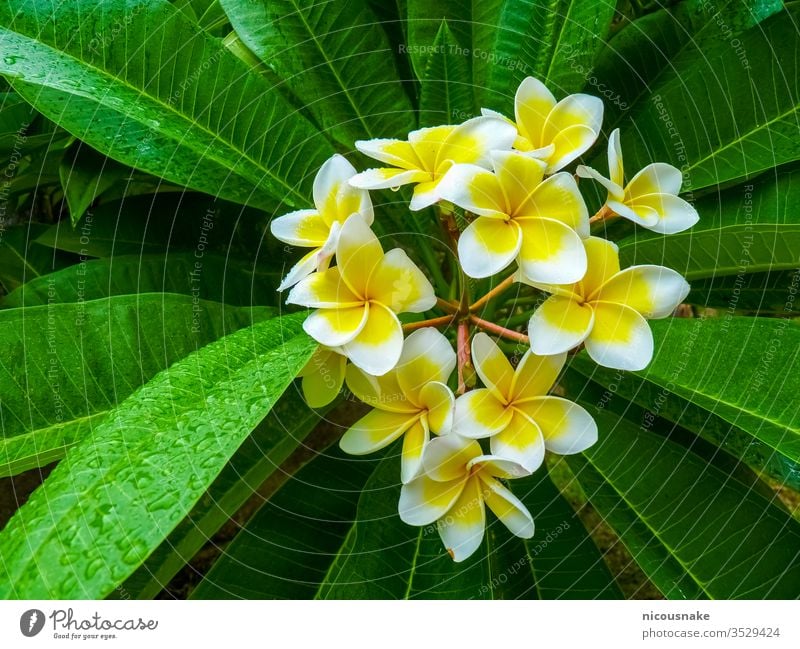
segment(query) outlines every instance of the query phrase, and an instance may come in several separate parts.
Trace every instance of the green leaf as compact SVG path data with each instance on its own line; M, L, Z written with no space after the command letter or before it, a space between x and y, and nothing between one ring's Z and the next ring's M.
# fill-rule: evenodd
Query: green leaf
M268 415L248 437L190 512L138 569L111 595L115 598L149 599L156 596L175 575L234 515L248 500L261 493L261 488L266 479L294 479L284 473L283 464L291 445L301 443L321 420L323 412L309 409L298 389L290 387L281 397ZM242 567L229 559L235 551L229 546L215 565L228 565L223 575L233 574ZM323 535L329 531L327 519L324 529L315 528L316 535ZM234 541L246 538L245 532L240 532ZM305 442L299 452L307 448ZM221 593L213 597L226 597Z
M485 88L480 99L482 105L513 114L513 97L518 85L527 76L533 76L545 83L558 98L582 89L590 72L597 52L604 42L615 14L616 3L611 0L597 0L591 3L580 0L492 0L473 3L474 43L474 79L477 89Z
M235 30L244 43L282 78L327 132L350 149L354 140L378 137L402 137L415 126L412 108L395 69L390 44L376 17L364 0L351 0L345 3L305 3L298 0L219 0Z
M359 498L367 480L380 462L380 458L355 458L346 455L335 446L324 452L295 474L264 504L234 539L191 595L191 599L312 599L353 523Z
M717 194L710 194L697 201L695 205L701 219L691 230L666 237L638 229L635 234L619 242L621 263L625 266L639 264L659 264L675 269L689 280L796 268L800 266L800 169L795 165Z
M130 174L130 169L111 160L84 146L77 145L73 151L62 160L59 169L59 173L65 197L69 210L70 221L74 227L90 206L106 191Z
M88 0L61 3L50 0L13 0L0 6L0 32L5 52L0 61L0 72L11 79L15 89L39 110L97 150L115 159L173 182L237 202L270 208L278 201L299 206L306 204L313 173L333 151L322 136L262 78L165 0L98 3ZM180 47L163 47L163 43L180 43Z
M177 293L237 306L251 306L260 305L279 306L280 294L275 290L281 278L280 271L266 269L255 263L246 263L218 254L205 254L199 257L192 253L165 253L145 255L123 255L85 261L28 282L5 297L1 303L7 307L36 306L50 303L79 302L121 295L156 292Z
M616 500L633 512L640 523L635 531L642 530L642 524L674 559L684 570L705 596L724 599L767 599L796 597L800 568L800 524L774 502L684 447L605 411L593 412L600 429L600 441L583 455L616 495ZM642 561L641 566L665 594L681 596L680 583L675 583L672 590L652 569L652 563ZM583 489L602 515L610 503L604 497L596 500L591 482L587 481ZM621 518L616 520L615 531L636 557L636 543L627 541L628 528L619 524ZM582 482L586 477L572 458L568 458L577 478ZM688 597L695 597L697 592L688 592Z
M93 433L113 408L160 371L211 341L271 315L271 309L239 309L171 294L142 294L69 304L51 303L38 307L0 311L0 341L5 351L0 370L2 436L0 440L0 476L7 476L60 459L71 446Z
M674 64L686 56L696 56L708 44L723 37L730 41L743 31L782 9L782 0L724 0L711 3L706 0L684 0L673 5L648 14L630 23L613 36L598 55L586 91L595 93L605 99L605 131L609 133L620 124L630 109L649 95L652 88L672 74ZM605 150L598 154L598 159L605 159Z
M157 375L119 406L94 428L92 438L72 449L0 534L0 551L5 558L0 573L0 598L95 598L105 596L133 572L187 514L248 435L266 415L317 346L301 329L304 313L258 323L204 347ZM285 445L288 454L297 442L282 436L275 443Z
M418 529L404 524L396 513L399 493L397 456L390 456L380 464L367 482L358 505L356 518L317 592L316 597L326 599L376 598L407 599L441 599L594 598L612 597L620 595L599 552L574 512L558 492L544 471L525 479L513 481L513 489L533 514L536 525L535 538L525 541L514 537L490 514L483 544L473 556L461 563L454 563L441 543L435 524Z
M743 313L771 315L796 316L800 314L800 305L792 301L792 293L798 291L798 270L787 271L765 272L705 279L693 282L691 291L686 301L692 304L721 309L728 313Z
M36 239L47 230L47 226L39 224L30 223L25 225L4 229L0 226L0 282L7 291L12 291L26 282L34 280L66 266L70 263L76 261L73 255L53 251L44 246L37 243Z
M691 319L675 319L651 322L656 342L656 354L648 368L629 378L617 377L619 373L592 367L588 359L575 359L574 366L594 380L615 385L615 390L650 410L652 416L662 416L691 430L740 457L757 470L765 471L796 488L800 487L800 411L796 405L796 396L800 388L800 326L787 319L748 318L727 316L723 318ZM652 417L641 423L646 426Z
M654 87L647 102L643 102L630 115L630 126L623 129L621 138L627 172L632 174L652 161L669 162L680 168L684 175L684 190L696 190L750 177L779 165L800 159L800 142L797 137L798 110L800 106L800 42L797 37L798 6L791 2L786 10L772 16L735 39L728 39L724 31L713 41L673 62L673 73Z
M443 20L448 21L456 46L461 49L456 53L464 56L471 69L472 44L471 21L471 6L461 0L443 0L433 3L428 0L404 0L407 38L404 49L410 56L413 69L418 79L424 79L429 62L433 54L432 50Z
M456 40L449 27L447 21L442 22L433 45L433 52L429 58L421 87L420 108L420 126L429 126L462 122L476 114L468 60L464 53L458 53Z

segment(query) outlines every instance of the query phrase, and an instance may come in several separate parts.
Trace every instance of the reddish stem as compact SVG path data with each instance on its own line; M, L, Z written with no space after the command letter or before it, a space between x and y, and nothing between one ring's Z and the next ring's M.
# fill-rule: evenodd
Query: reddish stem
M597 222L599 222L613 215L615 213L607 205L603 205L598 212L589 219L589 224L591 225Z
M457 356L458 378L457 394L460 395L466 393L466 385L464 375L464 371L466 367L470 366L471 362L469 342L469 327L467 322L463 321L459 323L457 331Z
M528 336L482 319L474 315L469 316L470 321L482 330L493 333L502 337L522 343L529 344L529 338Z
M418 322L410 323L403 325L403 331L408 332L427 327L436 327L444 325L448 325L452 323L455 318L451 315L429 319Z
M444 311L454 314L458 313L460 307L457 303L442 299L443 298L437 298L437 306Z
M482 297L468 307L470 311L475 311L492 299L503 292L513 284L515 279L515 274L513 274L501 282Z

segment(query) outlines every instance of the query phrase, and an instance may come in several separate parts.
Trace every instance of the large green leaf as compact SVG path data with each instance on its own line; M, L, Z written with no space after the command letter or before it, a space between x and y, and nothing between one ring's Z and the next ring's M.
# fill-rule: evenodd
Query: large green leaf
M235 30L244 43L285 81L325 130L347 147L352 148L354 140L376 137L402 137L416 125L410 103L394 67L394 57L386 35L368 4L362 0L335 3L303 2L296 0L220 0Z
M228 336L197 351L156 376L115 409L93 431L92 438L72 449L0 534L0 551L5 559L0 570L0 598L101 598L131 574L191 509L244 440L269 411L317 346L300 329L304 314L270 319ZM274 440L288 454L299 442L283 435Z
M491 0L484 2L473 2L474 79L483 105L510 113L514 94L520 82L527 76L533 76L544 82L558 97L581 90L585 84L597 52L604 42L615 14L616 3L611 0L598 0L591 2L579 0Z
M114 407L160 371L211 341L271 315L271 309L240 309L172 294L141 294L69 304L49 303L39 307L0 311L0 338L4 353L0 369L2 436L0 440L0 476L9 475L62 458L68 448L92 433Z
M727 312L748 312L754 314L796 316L800 314L800 303L795 303L791 295L797 292L800 281L797 270L752 273L745 275L727 276L694 281L687 302L698 305L721 309Z
M605 99L605 131L610 132L620 124L631 108L648 96L651 88L674 73L674 62L678 62L685 56L696 56L706 45L723 37L732 40L744 30L758 23L783 8L783 0L724 0L711 3L706 0L684 0L665 8L660 9L628 24L611 39L598 55L591 76L594 80L587 85L587 92L595 92Z
M457 43L448 25L447 21L443 21L434 41L434 50L429 58L421 86L420 109L420 126L427 126L465 121L476 114L473 91L469 70L468 59L457 51Z
M800 524L785 510L755 488L743 483L686 447L608 412L593 408L600 431L600 441L584 454L593 468L666 550L683 568L704 595L714 598L797 598L800 575ZM627 528L614 528L625 544ZM583 489L591 501L594 494L588 483ZM579 482L583 474L570 458ZM597 502L601 515L607 505ZM646 571L652 566L642 562L641 567ZM648 572L655 583L659 581Z
M675 269L690 280L703 278L800 268L800 167L794 166L768 173L750 183L706 196L696 202L695 206L700 216L700 221L690 230L667 237L638 229L631 236L619 241L622 266L638 264L659 264Z
M145 599L155 597L175 575L234 515L247 500L260 493L264 480L287 479L281 462L286 458L287 444L278 443L281 439L290 440L296 444L303 442L321 419L323 412L310 409L297 389L288 388L267 416L248 437L190 512L139 568L111 596L116 599L123 598ZM234 551L227 547L225 553L218 563L227 563L233 573L236 568L226 559ZM306 451L306 443L297 451ZM244 538L242 533L235 538Z
M243 203L272 208L279 200L294 205L305 205L313 173L333 151L321 135L260 76L188 19L183 12L164 0L104 2L81 0L66 3L53 0L13 0L0 5L0 32L4 53L0 60L0 72L11 78L16 90L42 112L78 137L110 157L173 182Z
M354 458L333 447L319 456L290 478L278 492L263 505L227 548L192 594L192 599L312 599L353 523L359 498L367 480L380 462L380 458Z
M781 164L800 159L800 141L797 136L800 101L800 42L797 23L800 7L792 2L786 10L772 16L735 39L728 39L722 30L714 42L687 53L672 64L674 72L654 86L650 98L630 113L631 125L622 129L622 143L627 169L631 174L652 161L662 161L674 164L683 171L685 190L696 190L752 176Z
M30 223L5 229L0 237L0 283L9 293L25 283L42 277L78 260L72 255L59 251L55 252L36 242L37 238L47 231L47 226L40 224Z
M416 528L404 524L396 513L399 492L397 456L390 456L379 465L367 482L357 508L356 517L316 594L317 598L360 598L427 599L598 598L619 596L618 591L596 547L573 510L561 496L544 471L525 479L514 481L514 491L531 511L536 522L536 533L533 539L524 541L509 534L502 524L490 516L483 544L472 557L461 563L454 563L445 550L434 525Z
M401 5L401 16L404 13L407 42L402 44L404 51L409 54L416 77L420 80L424 79L429 62L434 53L433 47L443 19L447 20L454 37L455 44L459 49L453 53L464 57L471 69L472 45L471 20L471 10L470 3L459 0L441 0L434 3L427 0L402 0Z
M246 263L218 254L205 254L199 257L193 253L164 253L143 255L123 255L100 259L87 260L29 282L13 291L3 299L2 304L8 307L34 306L57 302L79 302L120 295L157 292L164 292L190 295L198 299L216 301L238 306L270 305L276 307L281 295L274 290L280 281L280 272L268 270L255 263Z
M697 433L740 458L757 470L764 471L795 488L800 487L800 404L796 399L800 386L800 326L789 320L725 316L721 318L697 319L675 319L651 323L656 341L656 355L648 368L631 376L596 367L585 358L576 358L572 365L587 376L606 385L614 384L616 392L646 407L650 413L641 425L648 426L655 416L663 417Z

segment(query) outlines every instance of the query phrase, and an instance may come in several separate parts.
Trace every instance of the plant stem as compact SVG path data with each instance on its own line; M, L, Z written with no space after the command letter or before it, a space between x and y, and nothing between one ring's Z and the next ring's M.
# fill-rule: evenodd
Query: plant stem
M478 327L484 330L508 339L528 344L530 340L528 336L482 319L474 315L470 315L469 320Z
M589 219L589 225L599 222L613 215L615 213L607 205L603 205L598 212Z
M457 333L457 357L458 377L457 394L462 396L466 391L466 384L464 376L464 369L471 366L471 358L469 340L469 327L466 321L459 322Z
M469 306L469 311L475 311L481 307L493 298L500 294L510 287L514 282L515 274L512 274L501 282L482 297Z
M448 300L445 300L441 298L437 298L437 302L436 305L441 309L446 312L454 314L459 313L460 305Z
M405 324L402 328L404 332L408 332L427 327L436 327L451 324L454 319L454 314L440 317L433 318L417 322Z

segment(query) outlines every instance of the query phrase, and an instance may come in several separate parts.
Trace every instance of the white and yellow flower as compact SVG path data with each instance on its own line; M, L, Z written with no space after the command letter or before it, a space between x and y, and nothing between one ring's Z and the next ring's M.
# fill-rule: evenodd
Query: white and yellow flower
M609 191L605 205L611 212L658 233L669 234L680 232L692 227L699 219L699 215L692 205L678 196L682 182L682 175L679 169L666 163L653 163L648 165L633 176L627 185L624 184L624 174L619 129L615 129L609 138L608 151L609 179L592 168L581 165L576 170L578 175L585 178L591 178L601 183Z
M396 314L406 312L423 312L433 307L436 302L433 288L426 277L400 248L384 253L380 243L363 218L356 214L347 219L340 231L336 250L337 266L309 275L293 287L287 299L288 303L317 309L304 320L304 330L318 342L329 347L336 347L358 367L373 375L383 375L397 365L403 346L403 330Z
M410 210L420 210L433 204L439 200L437 188L443 176L452 165L458 163L469 163L484 166L489 164L488 151L495 149L510 149L516 135L515 128L505 120L492 117L476 117L458 125L446 125L420 129L409 134L408 140L382 139L356 141L355 146L360 152L393 167L370 169L356 175L350 181L353 186L365 189L395 188L407 184L416 184L410 206Z
M312 248L289 272L278 288L279 292L285 290L313 272L327 268L335 251L340 229L349 216L355 213L360 214L369 225L373 222L373 208L368 192L352 186L349 181L356 173L355 168L341 155L335 154L322 165L315 178L313 185L313 196L315 208L299 210L274 219L270 225L271 232L278 240L293 246Z
M518 134L513 147L546 162L545 174L551 174L561 169L576 159L592 146L599 135L603 117L603 103L599 98L584 94L572 94L558 102L541 81L529 76L520 84L515 97L515 124ZM503 117L499 113L486 109L481 112L485 115Z
M452 434L430 440L423 457L424 473L402 487L399 505L399 513L402 520L411 525L424 526L437 522L438 531L447 551L456 562L464 561L477 550L482 541L486 523L485 505L515 535L522 538L531 538L534 533L534 522L525 505L498 479L511 479L529 475L523 467L507 459L483 454L480 445L475 441Z
M641 370L649 364L653 354L653 336L646 319L657 319L669 316L688 294L690 287L684 278L674 270L654 265L639 265L620 270L617 246L612 242L595 237L584 240L588 259L588 270L582 281L566 286L534 285L552 294L532 315L529 325L529 334L532 350L539 354L560 354L583 343L592 359L600 365L621 370Z
M432 433L440 435L448 433L452 426L454 395L446 383L456 365L456 355L446 337L434 328L423 328L406 337L399 362L395 369L380 377L372 376L351 365L347 371L347 386L358 398L375 408L347 430L340 442L341 449L350 454L363 455L377 451L404 435L400 476L405 484L419 473L423 451Z
M593 419L584 408L563 398L548 395L566 361L566 354L539 356L528 350L514 370L502 351L486 333L477 333L472 340L472 359L478 375L486 387L473 390L457 398L453 429L456 434L473 439L490 438L491 454L512 460L532 472L542 464L546 450L560 454L575 454L588 448L597 441L597 427Z
M338 350L320 345L298 375L301 379L301 388L307 404L312 408L321 408L331 403L340 392L345 379L345 374L347 359L344 355L340 354Z
M494 173L476 165L454 165L441 182L440 197L479 216L461 234L458 243L459 261L469 277L482 278L496 274L516 260L524 274L531 280L552 283L570 283L579 280L586 270L586 255L580 238L589 235L588 211L573 177L567 173L559 173L544 179L545 163L517 152L495 150L491 155Z

